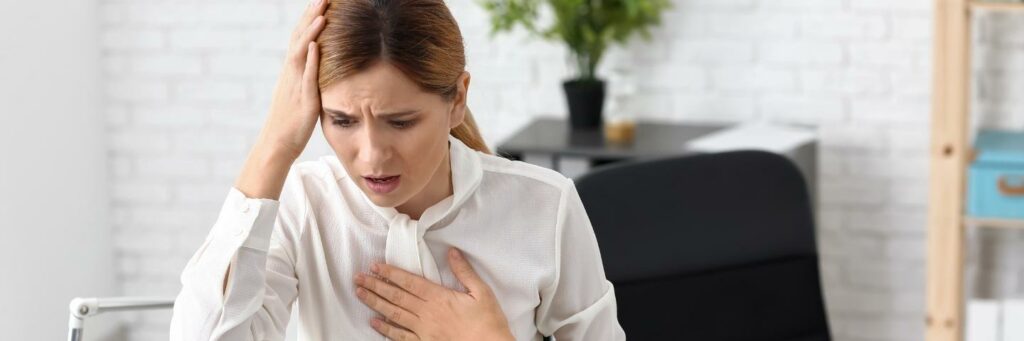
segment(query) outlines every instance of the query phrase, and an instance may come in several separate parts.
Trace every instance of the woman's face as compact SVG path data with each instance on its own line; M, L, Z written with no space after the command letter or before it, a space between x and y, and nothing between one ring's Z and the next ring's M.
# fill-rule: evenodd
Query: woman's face
M399 70L387 62L378 62L372 67L341 79L320 92L324 111L321 122L325 137L350 176L376 205L386 207L398 207L417 197L429 185L439 180L447 186L448 137L450 130L462 122L465 110L465 96L469 73L464 73L458 83L459 93L453 101L446 101L439 95L426 92Z

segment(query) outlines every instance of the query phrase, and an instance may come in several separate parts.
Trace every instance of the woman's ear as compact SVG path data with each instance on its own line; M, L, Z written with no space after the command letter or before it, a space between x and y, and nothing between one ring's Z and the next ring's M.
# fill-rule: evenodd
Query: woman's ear
M450 113L450 125L449 129L453 129L462 123L465 119L468 90L470 82L470 75L467 70L462 72L457 81L457 92L453 101L452 111Z

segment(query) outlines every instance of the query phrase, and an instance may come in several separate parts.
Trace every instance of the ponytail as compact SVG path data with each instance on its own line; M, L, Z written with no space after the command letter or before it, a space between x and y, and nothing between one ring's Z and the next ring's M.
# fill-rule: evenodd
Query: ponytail
M463 122L451 130L451 135L460 140L464 144L474 150L487 154L493 154L487 146L481 135L470 110L466 106Z

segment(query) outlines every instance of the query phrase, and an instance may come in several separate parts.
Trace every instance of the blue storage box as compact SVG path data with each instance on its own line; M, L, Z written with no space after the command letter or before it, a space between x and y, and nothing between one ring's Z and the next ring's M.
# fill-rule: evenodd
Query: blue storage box
M983 130L978 133L975 145L976 156L969 169L967 204L968 215L979 218L1024 219L1024 132L992 130Z

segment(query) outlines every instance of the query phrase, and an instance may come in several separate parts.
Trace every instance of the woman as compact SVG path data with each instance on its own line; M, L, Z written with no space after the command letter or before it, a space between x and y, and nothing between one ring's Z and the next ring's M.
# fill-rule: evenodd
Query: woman
M208 237L185 267L171 325L171 340L282 340L293 304L298 303L301 340L537 340L552 334L559 340L622 340L625 336L617 321L613 286L605 279L596 239L572 181L552 171L490 155L465 104L470 77L466 70L461 34L443 0L335 0L330 4L320 0L310 5L293 34L289 54L275 91L270 114ZM335 155L292 165L307 143L318 120Z

